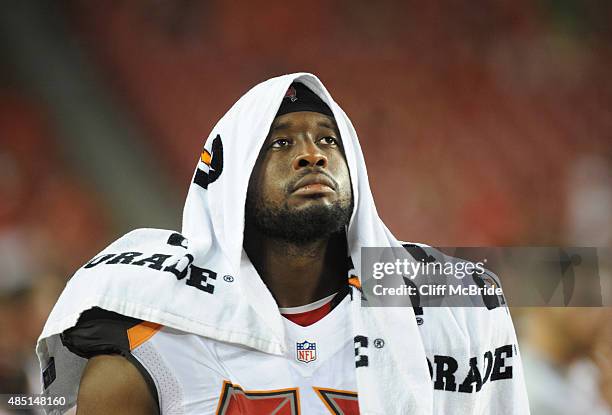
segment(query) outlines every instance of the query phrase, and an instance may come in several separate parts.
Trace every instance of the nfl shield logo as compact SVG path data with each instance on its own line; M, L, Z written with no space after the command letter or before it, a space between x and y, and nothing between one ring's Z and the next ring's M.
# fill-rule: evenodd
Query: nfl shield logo
M316 360L316 343L305 341L301 343L296 343L297 360L306 363Z

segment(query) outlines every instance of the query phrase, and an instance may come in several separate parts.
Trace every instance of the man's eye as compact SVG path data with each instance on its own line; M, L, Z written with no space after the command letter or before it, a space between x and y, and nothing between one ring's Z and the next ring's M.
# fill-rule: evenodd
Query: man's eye
M287 139L282 138L274 141L271 146L273 148L282 148L287 146L290 145L290 141Z
M337 145L338 143L337 139L333 137L329 136L321 138L321 140L324 144L331 145Z

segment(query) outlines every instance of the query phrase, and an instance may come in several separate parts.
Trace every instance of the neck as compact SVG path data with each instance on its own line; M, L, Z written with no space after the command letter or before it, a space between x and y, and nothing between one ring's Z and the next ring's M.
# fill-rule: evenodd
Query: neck
M294 307L308 304L337 292L345 284L347 268L345 259L347 255L345 234L337 234L325 239L312 241L302 244L296 244L288 241L265 237L255 229L247 227L245 231L244 242L244 248L252 263L276 300L279 307Z

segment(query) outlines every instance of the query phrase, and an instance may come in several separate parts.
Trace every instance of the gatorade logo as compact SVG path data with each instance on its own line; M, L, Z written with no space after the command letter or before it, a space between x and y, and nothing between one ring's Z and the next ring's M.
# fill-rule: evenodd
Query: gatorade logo
M223 147L220 135L217 135L214 139L211 146L211 151L204 149L201 154L200 161L194 177L193 182L206 190L210 184L217 180L223 171Z

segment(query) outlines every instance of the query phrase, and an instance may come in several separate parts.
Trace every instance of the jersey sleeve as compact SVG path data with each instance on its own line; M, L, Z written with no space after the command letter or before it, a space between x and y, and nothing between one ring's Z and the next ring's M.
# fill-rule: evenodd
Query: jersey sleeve
M83 358L89 359L99 355L120 355L124 357L137 368L145 380L151 393L159 409L159 399L154 380L149 372L131 353L129 330L141 325L144 321L95 307L82 313L76 325L62 333L60 337L63 345L73 353Z

